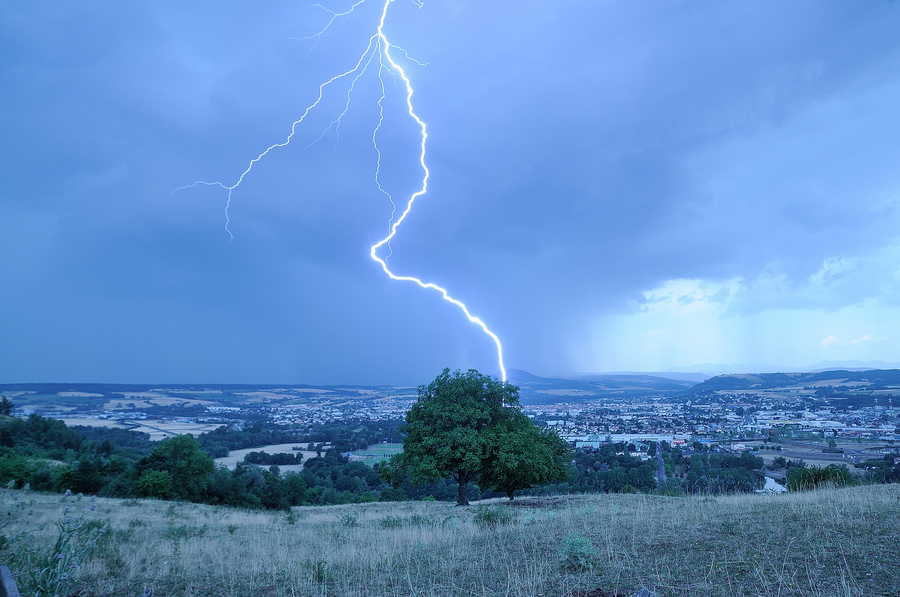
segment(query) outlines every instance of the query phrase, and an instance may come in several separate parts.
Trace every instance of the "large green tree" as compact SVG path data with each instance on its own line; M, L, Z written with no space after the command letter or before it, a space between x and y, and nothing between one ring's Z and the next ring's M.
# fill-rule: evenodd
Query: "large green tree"
M403 450L379 469L384 478L395 485L405 479L415 484L428 483L451 477L458 483L457 505L467 505L468 483L477 480L485 486L493 486L512 495L513 491L558 477L565 466L566 451L558 443L550 444L555 435L544 434L522 413L519 406L518 387L486 376L474 370L465 372L445 370L427 386L419 386L418 399L407 414ZM543 458L556 459L550 464L544 464Z
M521 411L511 409L506 419L496 431L495 448L479 477L479 484L499 492L505 492L511 501L515 491L546 483L563 481L569 478L568 466L572 456L572 452L567 442L560 438L554 430L539 428Z

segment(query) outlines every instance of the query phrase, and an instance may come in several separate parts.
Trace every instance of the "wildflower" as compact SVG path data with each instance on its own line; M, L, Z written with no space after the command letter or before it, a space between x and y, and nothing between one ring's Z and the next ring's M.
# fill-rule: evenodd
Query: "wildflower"
M90 511L94 511L96 510L96 506L95 505L91 505L89 508Z
M64 495L67 496L71 496L72 494L72 493L71 489L67 489Z
M65 506L64 509L64 513L68 513L70 511L70 507L69 506Z

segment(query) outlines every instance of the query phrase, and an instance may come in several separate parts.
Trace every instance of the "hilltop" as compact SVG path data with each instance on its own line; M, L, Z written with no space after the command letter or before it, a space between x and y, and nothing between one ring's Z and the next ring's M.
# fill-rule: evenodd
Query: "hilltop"
M593 495L528 498L457 508L441 502L380 503L294 509L288 513L253 512L214 506L146 500L96 499L96 512L85 512L108 530L77 572L76 594L97 597L140 595L150 586L155 596L251 596L336 595L346 596L433 595L603 597L626 596L645 586L661 597L741 597L752 595L808 596L900 595L900 572L896 565L896 539L900 534L900 484L821 490L803 493L682 498L644 495ZM64 508L58 495L31 495L31 516L22 516L39 537L33 544L49 545ZM88 503L85 499L66 516L78 515ZM25 579L20 562L12 561L18 579ZM6 507L14 494L0 495ZM4 531L12 536L16 524Z
M844 386L847 390L860 391L896 390L900 393L900 369L888 369L886 370L833 370L810 372L766 373L728 374L713 377L693 386L690 391L691 394L701 394L710 392L772 389L797 390L813 388L838 387Z

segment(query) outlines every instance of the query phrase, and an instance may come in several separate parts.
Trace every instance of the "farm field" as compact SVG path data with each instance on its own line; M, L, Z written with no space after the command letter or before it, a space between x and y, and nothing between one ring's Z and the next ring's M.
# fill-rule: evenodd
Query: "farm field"
M363 450L357 450L350 453L350 459L362 461L368 464L373 464L377 462L381 462L402 451L402 443L387 443L385 444L374 444Z
M865 471L855 468L853 463L857 460L876 459L882 454L870 448L884 446L885 442L872 440L864 441L838 440L835 447L844 450L844 453L834 453L822 452L827 446L826 442L786 441L782 444L783 450L760 450L757 454L762 457L767 465L771 464L776 457L782 457L788 460L802 461L809 465L824 467L832 464L847 466L851 473L861 474ZM746 443L747 447L760 446L762 442L755 441Z
M222 465L233 470L240 461L250 452L265 452L269 454L281 454L279 453L293 454L302 453L304 462L312 458L316 457L316 452L305 450L293 450L292 447L301 445L296 443L276 444L259 447L229 451L228 456L217 458L215 460L216 465ZM297 465L279 465L279 469L283 472L302 470L303 464ZM322 449L327 449L327 445Z
M735 495L715 497L673 497L619 494L520 498L511 504L502 499L462 508L439 502L375 503L325 507L298 507L289 512L261 512L165 501L96 499L94 512L87 511L88 499L74 505L58 495L27 495L29 515L14 519L5 532L12 536L24 526L32 528L31 546L52 545L56 520L84 513L106 529L94 551L78 569L71 594L105 597L142 594L150 587L154 596L216 597L324 595L359 596L420 595L447 597L462 595L544 597L605 597L631 594L643 586L665 597L826 596L900 595L900 571L896 566L896 537L900 535L900 517L896 516L900 485L882 485L771 495ZM16 557L9 562L18 579L24 576ZM6 508L17 492L3 492L0 498Z
M91 426L126 429L149 434L151 441L160 441L165 438L185 434L191 435L195 437L203 433L213 431L222 424L181 422L169 420L154 420L150 419L138 420L114 420L85 417L83 418L66 418L60 419L68 426Z

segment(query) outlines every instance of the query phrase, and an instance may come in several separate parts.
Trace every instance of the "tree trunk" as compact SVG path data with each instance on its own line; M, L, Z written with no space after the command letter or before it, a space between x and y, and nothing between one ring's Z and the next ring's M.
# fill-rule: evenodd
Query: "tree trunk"
M469 504L467 497L467 485L470 477L466 474L460 473L457 475L458 485L458 489L457 506L468 506Z

